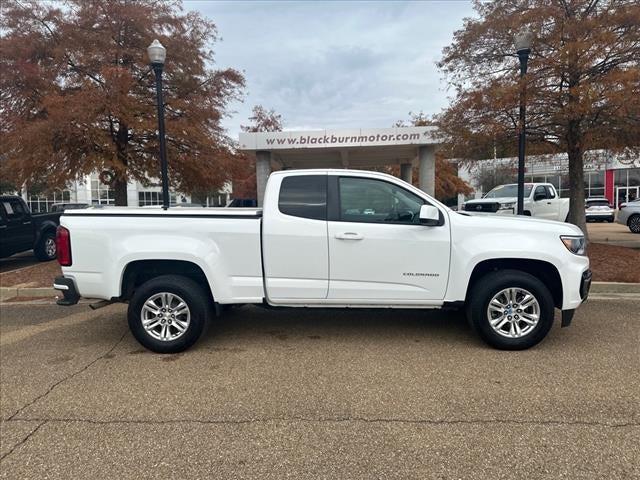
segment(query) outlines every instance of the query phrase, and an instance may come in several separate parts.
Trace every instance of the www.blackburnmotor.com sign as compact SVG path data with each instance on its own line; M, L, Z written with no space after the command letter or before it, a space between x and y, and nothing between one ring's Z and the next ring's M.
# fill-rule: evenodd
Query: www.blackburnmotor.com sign
M305 131L266 132L250 133L240 133L239 140L241 150L259 150L292 149L374 146L421 145L428 145L437 143L434 137L435 127L399 127L397 128L359 129Z

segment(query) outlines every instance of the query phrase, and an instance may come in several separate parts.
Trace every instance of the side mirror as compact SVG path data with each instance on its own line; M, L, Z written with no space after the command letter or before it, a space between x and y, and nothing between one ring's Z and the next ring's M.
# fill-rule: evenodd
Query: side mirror
M420 211L419 215L420 223L427 226L436 226L440 225L440 214L439 210L435 207L431 205L422 205Z
M534 201L536 201L543 200L547 198L545 194L543 193L536 193L534 197Z

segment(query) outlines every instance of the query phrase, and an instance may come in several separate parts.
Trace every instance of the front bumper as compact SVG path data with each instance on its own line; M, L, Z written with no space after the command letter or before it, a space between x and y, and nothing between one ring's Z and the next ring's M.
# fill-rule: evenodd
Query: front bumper
M56 303L63 306L69 306L77 304L80 298L80 295L77 290L73 279L63 276L59 276L54 279L53 288L57 290L62 292L64 298L59 298Z
M588 269L582 273L579 290L580 297L582 302L587 300L591 285L592 277L592 272ZM573 317L575 313L575 308L571 309L562 310L561 325L563 327L567 327L571 324Z
M600 212L602 213L587 212L585 215L587 221L590 220L608 220L613 221L615 217L615 216L614 212Z
M583 302L587 299L590 290L592 279L592 273L590 269L583 272L581 279L580 288L580 295Z

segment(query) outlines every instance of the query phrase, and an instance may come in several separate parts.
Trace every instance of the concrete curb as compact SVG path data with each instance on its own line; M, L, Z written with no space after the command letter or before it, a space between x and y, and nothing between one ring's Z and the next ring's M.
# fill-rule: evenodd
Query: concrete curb
M591 286L590 293L599 294L613 293L617 294L628 293L633 293L640 294L640 283L633 283L611 282L593 282Z
M49 296L54 297L61 293L50 287L27 287L23 288L11 287L0 287L0 301L7 300L16 297L45 297ZM640 294L640 283L603 282L593 282L591 287L590 294L596 295L619 294Z
M54 297L59 294L59 292L50 287L26 287L22 288L10 287L0 287L0 301L7 300L16 297L47 297L49 296Z

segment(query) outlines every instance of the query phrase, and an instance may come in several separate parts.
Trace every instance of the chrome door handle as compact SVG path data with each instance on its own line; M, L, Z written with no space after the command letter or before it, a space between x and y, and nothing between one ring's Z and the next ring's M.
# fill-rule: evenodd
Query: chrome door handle
M363 235L355 232L344 232L342 233L337 233L335 236L336 239L347 240L361 240L365 237Z
M26 221L28 222L23 222L24 225L31 224L31 221Z

